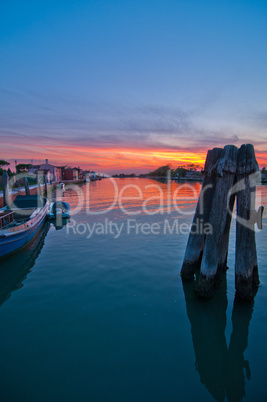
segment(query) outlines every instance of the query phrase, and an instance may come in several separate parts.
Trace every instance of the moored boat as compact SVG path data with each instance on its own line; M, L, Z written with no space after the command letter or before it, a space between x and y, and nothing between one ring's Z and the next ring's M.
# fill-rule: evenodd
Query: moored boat
M19 195L13 202L0 210L0 259L14 253L29 243L37 234L41 228L47 215L48 205L48 200L45 198L38 195L29 195L23 196Z
M55 219L59 218L63 219L71 217L70 216L70 210L69 205L67 202L61 201L54 201L56 202L52 202L49 207L48 218L51 219Z
M11 255L7 258L1 259L0 280L0 307L10 297L12 292L20 289L23 285L23 281L24 281L34 265L44 245L45 238L50 228L50 224L48 220L46 220L32 241L27 244L23 249Z

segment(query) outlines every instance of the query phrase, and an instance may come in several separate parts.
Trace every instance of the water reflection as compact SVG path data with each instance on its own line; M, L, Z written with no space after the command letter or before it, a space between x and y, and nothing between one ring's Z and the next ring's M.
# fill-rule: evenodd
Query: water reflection
M247 347L248 343L249 324L252 317L254 302L253 300L249 302L240 301L235 299L232 315L232 324L233 328L228 353L228 358L227 377L226 390L228 401L241 401L245 394L245 374L248 381L250 378L250 373L249 362L244 359L244 353Z
M19 252L5 259L0 262L0 306L6 301L10 298L12 292L19 289L23 286L23 282L26 278L31 269L34 265L44 245L44 241L50 227L50 223L46 221L43 226L41 230L33 240L30 244L29 244Z
M66 190L64 194L64 200L68 202L70 206L72 217L74 214L73 212L79 204L80 209L79 212L87 211L88 215L95 212L109 213L109 216L118 214L118 209L126 217L128 210L130 213L140 211L138 214L145 214L148 212L169 213L177 210L182 215L185 210L188 215L188 209L190 215L194 215L195 206L198 199L201 187L200 183L193 183L162 182L157 180L136 178L132 179L115 179L113 178L81 185L75 187L66 185ZM57 199L61 199L58 194Z
M196 369L199 374L201 382L217 401L224 401L226 396L228 401L241 401L245 395L245 375L249 381L250 375L249 362L244 359L244 353L247 347L248 341L249 325L253 311L254 301L246 302L235 299L232 314L232 333L228 349L225 336L226 320L227 298L226 287L226 272L223 277L222 282L214 298L210 300L202 300L194 294L195 282L183 281L183 287L186 304L187 314L191 324L191 330L196 362Z
M52 225L53 225L56 230L60 230L67 225L70 221L70 219L68 218L59 219L61 218L57 219L54 219L50 221Z

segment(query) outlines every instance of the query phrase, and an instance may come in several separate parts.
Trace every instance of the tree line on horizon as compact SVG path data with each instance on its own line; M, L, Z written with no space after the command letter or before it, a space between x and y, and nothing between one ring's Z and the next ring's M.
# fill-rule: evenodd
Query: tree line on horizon
M4 168L10 165L10 163L9 162L4 160L0 160L0 176L2 176L3 172L7 172L8 176L13 176L16 174L18 174L24 172L28 172L30 164L20 164L16 165L16 171L15 173L10 170L10 168Z
M188 172L195 172L197 176L198 174L201 175L201 168L203 168L199 165L195 164L190 164L184 165L180 165L175 169L173 169L170 164L163 166L160 167L153 171L146 174L140 174L140 177L165 177L169 174L173 177L184 177L186 176Z

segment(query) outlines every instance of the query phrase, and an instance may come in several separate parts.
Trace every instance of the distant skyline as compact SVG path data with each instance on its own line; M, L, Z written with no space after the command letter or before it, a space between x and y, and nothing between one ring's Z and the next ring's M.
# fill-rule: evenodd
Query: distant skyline
M0 2L0 121L1 159L25 161L46 159L108 173L128 172L143 173L165 164L203 163L208 149L229 144L253 143L260 166L267 166L267 83L266 76L267 54L267 3L258 0L202 0L168 0L104 1L72 0L20 1Z

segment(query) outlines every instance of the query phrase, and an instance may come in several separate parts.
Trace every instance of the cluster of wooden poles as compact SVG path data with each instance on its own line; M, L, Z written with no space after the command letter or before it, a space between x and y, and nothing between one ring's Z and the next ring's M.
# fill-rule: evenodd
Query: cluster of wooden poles
M257 212L255 210L256 185L259 168L256 159L253 145L247 144L238 148L232 145L228 145L223 148L215 148L208 151L204 171L204 180L192 224L197 224L199 220L210 225L211 230L209 234L197 233L191 229L188 241L181 273L183 279L192 279L199 268L200 273L196 291L201 296L210 297L214 288L220 281L221 275L227 268L227 262L230 228L234 205L236 199L236 237L235 260L235 280L236 296L245 299L250 299L259 285L259 279L255 235L255 222L260 230L262 226L263 206Z
M9 205L9 178L7 173L3 172L2 178L3 198L3 204L4 206ZM38 192L40 195L44 192L45 195L49 194L48 193L48 187L49 185L46 179L44 181L45 187L44 191L42 191L41 184L40 185L41 180L38 176L37 178ZM30 195L30 190L29 183L27 177L23 177L23 182L25 190L25 195Z

